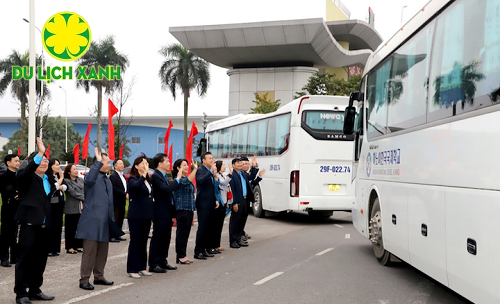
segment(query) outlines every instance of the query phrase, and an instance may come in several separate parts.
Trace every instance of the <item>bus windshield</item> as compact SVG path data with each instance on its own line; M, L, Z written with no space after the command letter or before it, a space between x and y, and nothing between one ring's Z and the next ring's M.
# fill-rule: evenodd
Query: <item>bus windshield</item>
M336 111L303 111L302 116L302 122L308 127L313 130L341 131L343 130L344 116L344 112Z

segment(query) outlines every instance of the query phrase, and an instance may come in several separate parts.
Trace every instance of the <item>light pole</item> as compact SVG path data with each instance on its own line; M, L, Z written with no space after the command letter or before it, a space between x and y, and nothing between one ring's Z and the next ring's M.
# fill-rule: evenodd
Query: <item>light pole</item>
M36 88L36 78L32 77L29 81L29 113L28 138L28 154L35 150L35 137L36 129L35 110ZM29 66L36 70L35 41L35 28L34 24L35 20L35 0L29 0L29 14L32 21L29 25L29 35L30 39L29 48Z
M203 113L204 117L203 120L204 136L205 138L206 128L206 127L208 123L207 115L204 111Z
M161 133L158 133L157 138L157 155L159 152L159 138L160 134L164 133L163 132L159 132Z
M65 104L66 124L65 122L66 128L66 136L65 134L66 140L66 146L65 151L67 154L68 148L68 139L67 128L68 124L67 117L68 119L67 112L67 95L65 89L60 86L58 87L63 90L65 94Z
M408 6L406 5L404 6L402 6L401 13L401 25L403 22L403 10Z
M41 115L40 118L40 126L41 124L40 133L40 140L43 140L42 133L43 132L42 127L43 119L43 115ZM42 75L44 72L44 51L43 44L41 49L42 51ZM43 84L40 80L41 84L41 99L43 102L44 93L43 88ZM35 27L39 32L42 38L42 33L40 29L35 25ZM28 20L25 18L22 19L29 24L30 24L29 20ZM35 74L37 73L35 72L34 72ZM36 71L36 66L35 69Z

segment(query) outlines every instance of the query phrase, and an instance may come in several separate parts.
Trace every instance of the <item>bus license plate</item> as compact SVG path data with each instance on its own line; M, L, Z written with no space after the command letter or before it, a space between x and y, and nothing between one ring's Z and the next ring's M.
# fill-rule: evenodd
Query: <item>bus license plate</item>
M340 185L336 184L329 184L328 187L329 191L340 191Z

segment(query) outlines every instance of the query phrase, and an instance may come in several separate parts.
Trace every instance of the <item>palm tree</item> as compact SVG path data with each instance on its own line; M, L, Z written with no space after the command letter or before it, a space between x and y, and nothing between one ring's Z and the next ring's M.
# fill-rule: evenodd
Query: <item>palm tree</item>
M29 88L29 80L22 78L18 80L13 80L12 75L12 66L29 66L29 53L28 51L22 54L15 50L13 50L11 54L6 58L0 61L0 84L0 97L3 96L10 86L11 95L20 102L21 108L21 126L26 122L26 108L28 104ZM45 81L43 83L43 96L41 96L41 83L43 82L36 80L36 94L38 99L45 100L51 98L51 93ZM36 57L36 66L41 65L42 60L41 57Z
M160 49L159 53L165 57L166 59L161 66L158 74L161 80L162 90L170 90L175 101L177 87L181 90L184 97L184 151L186 150L187 142L187 126L188 100L192 89L196 88L199 96L205 96L210 82L210 75L209 66L207 62L188 50L180 44L171 44Z
M129 63L127 56L117 51L114 45L114 36L108 36L98 42L92 42L89 49L85 55L78 59L77 62L79 66L83 66L94 67L97 71L98 67L115 66L120 66L123 73L129 65ZM102 141L102 136L101 127L102 123L101 119L102 109L102 100L103 90L108 95L118 88L122 80L109 80L105 78L102 80L85 80L81 79L76 81L76 87L84 89L86 93L89 93L90 87L94 87L97 91L97 141L98 148L101 149ZM89 67L86 71L87 75L91 72ZM79 69L76 72L77 78L79 73Z

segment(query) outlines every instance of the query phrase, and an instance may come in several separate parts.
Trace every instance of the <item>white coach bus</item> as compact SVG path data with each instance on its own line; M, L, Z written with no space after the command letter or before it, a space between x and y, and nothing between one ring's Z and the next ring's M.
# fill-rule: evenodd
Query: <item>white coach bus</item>
M246 156L251 160L253 156L257 157L260 169L265 168L266 172L261 182L255 189L256 199L252 207L254 214L258 217L264 216L266 210L275 212L286 211L305 211L311 215L330 216L336 210L351 210L355 198L353 186L351 182L353 135L343 136L343 125L344 111L348 104L348 97L328 96L304 96L285 105L275 112L267 114L240 114L221 120L210 123L207 127L208 150L213 154L216 160L224 160L227 166L234 157Z
M353 222L358 231L371 240L376 258L383 265L390 263L392 254L476 303L500 303L500 155L496 149L500 149L500 0L435 0L430 2L371 56L367 63L359 93L352 93L351 98L358 101L359 114L354 122L354 108L346 110L344 134L355 134L354 164L356 177L356 202L352 210Z

